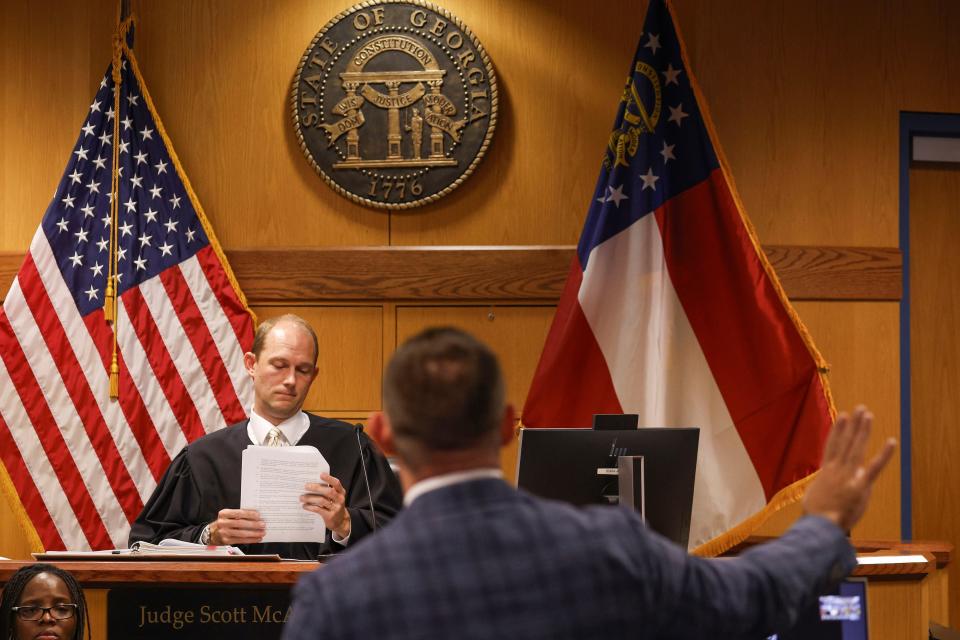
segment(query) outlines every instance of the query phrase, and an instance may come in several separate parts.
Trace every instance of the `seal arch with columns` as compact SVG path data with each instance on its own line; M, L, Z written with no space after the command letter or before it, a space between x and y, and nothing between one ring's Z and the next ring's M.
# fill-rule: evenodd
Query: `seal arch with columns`
M291 95L294 126L301 147L312 166L334 190L358 203L379 208L406 209L435 201L459 186L474 170L490 144L497 118L498 99L495 73L486 51L468 28L447 11L422 0L383 0L359 4L336 16L315 37L300 61Z

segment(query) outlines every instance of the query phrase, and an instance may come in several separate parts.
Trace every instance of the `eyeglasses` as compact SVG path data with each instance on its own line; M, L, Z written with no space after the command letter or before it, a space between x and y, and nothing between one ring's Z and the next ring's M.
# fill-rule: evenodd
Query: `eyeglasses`
M53 619L58 620L68 619L74 617L79 605L72 603L65 603L46 607L35 606L31 605L12 607L11 610L17 614L20 619L27 621L37 621L41 619L45 613L49 613Z

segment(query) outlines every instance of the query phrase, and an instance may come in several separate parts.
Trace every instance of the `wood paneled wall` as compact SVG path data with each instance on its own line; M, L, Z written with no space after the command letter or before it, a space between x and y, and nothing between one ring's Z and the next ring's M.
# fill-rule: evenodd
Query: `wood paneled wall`
M960 238L960 167L924 163L910 170L911 295L912 429L913 528L916 538L949 540L960 549L960 467L956 460L960 447L960 431L956 426L960 410L960 340L960 300L957 283L960 278L960 254L956 251ZM953 589L950 614L954 627L960 619L960 563L952 562L949 568Z
M0 3L0 140L0 248L24 252L33 235L63 172L98 84L110 60L111 38L116 12L109 2L76 3L65 1L49 5L24 1Z
M288 108L289 84L298 60L313 35L351 0L197 0L186 2L131 2L140 19L135 47L146 81L185 169L225 249L407 245L568 245L576 243L627 68L640 34L645 1L614 0L598 5L577 0L440 0L479 34L497 69L502 111L492 147L476 174L444 201L422 209L394 214L364 209L334 194L310 168L294 141ZM949 0L908 2L810 0L806 2L675 0L678 21L744 202L765 244L895 247L897 243L897 126L899 110L959 111L959 58L953 39L960 16L960 5ZM24 252L65 163L94 89L108 61L115 6L106 0L33 2L17 0L0 4L0 139L0 251ZM257 306L264 316L292 306L316 323L323 338L321 379L307 403L311 409L355 420L379 406L379 373L397 342L425 324L448 323L466 327L490 342L505 361L511 400L521 405L553 310L547 303L506 305L496 299L440 304L407 300L273 300ZM895 302L810 302L797 305L828 361L838 405L869 404L878 415L877 439L899 433L899 324ZM899 469L895 463L883 479L870 513L856 533L862 538L899 536ZM0 555L22 555L20 538L0 506Z

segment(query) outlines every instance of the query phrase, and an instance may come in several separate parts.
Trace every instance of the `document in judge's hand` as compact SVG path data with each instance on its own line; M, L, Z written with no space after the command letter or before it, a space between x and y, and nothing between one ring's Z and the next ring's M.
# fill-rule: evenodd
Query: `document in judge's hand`
M322 518L302 508L300 498L308 482L320 482L320 473L329 473L329 464L316 448L311 446L268 447L251 445L242 452L241 493L240 508L258 510L261 518L266 524L266 532L262 542L322 542L325 538L326 528Z

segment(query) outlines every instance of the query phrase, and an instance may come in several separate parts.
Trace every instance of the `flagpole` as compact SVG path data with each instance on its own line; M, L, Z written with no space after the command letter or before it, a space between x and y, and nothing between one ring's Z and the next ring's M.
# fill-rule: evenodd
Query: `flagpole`
M117 400L119 393L119 368L117 352L117 267L117 236L119 197L119 162L120 120L121 80L123 41L130 27L128 0L121 0L119 22L113 41L112 75L114 86L113 96L114 128L112 151L111 201L110 208L111 224L109 261L104 310L105 319L113 328L112 351L109 378L111 399Z

